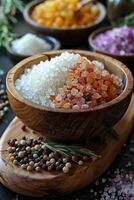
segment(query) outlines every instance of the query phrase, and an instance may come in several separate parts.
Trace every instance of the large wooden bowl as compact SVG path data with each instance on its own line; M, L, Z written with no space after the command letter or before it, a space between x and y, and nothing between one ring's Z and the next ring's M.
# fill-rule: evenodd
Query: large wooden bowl
M107 52L100 50L102 49L97 48L95 44L94 43L94 38L98 35L112 29L114 27L110 26L112 27L106 27L100 28L94 31L93 31L91 35L89 35L88 42L91 49L96 52L101 53L105 55L107 55L119 60L124 63L126 64L134 62L134 54L130 55L120 55L114 54Z
M24 11L24 18L28 24L32 27L32 29L41 34L53 36L60 40L61 43L66 46L71 46L83 44L83 42L87 41L88 35L100 25L103 21L106 16L106 10L103 4L99 3L97 3L98 6L100 10L100 13L95 22L92 23L86 26L85 26L78 28L64 28L48 27L44 25L42 25L33 20L31 16L34 9L37 5L43 2L43 0L35 0L33 1L27 5Z
M63 50L59 51L49 52L31 57L24 60L19 63L9 71L6 82L7 86L7 90L8 96L11 106L13 110L20 119L29 127L34 130L38 132L43 132L47 138L52 139L58 141L78 141L87 140L94 137L99 134L101 134L118 122L127 110L132 95L133 85L133 78L131 73L125 65L118 61L110 57L106 56L100 54L87 51L79 51L72 50L71 52L79 53L83 56L85 56L89 59L94 60L98 60L103 62L108 70L122 78L125 86L123 93L115 99L103 105L98 106L92 109L89 109L85 111L79 111L63 109L56 109L50 108L33 103L24 98L16 89L14 84L16 79L23 73L25 69L31 67L31 65L39 63L42 60L46 60L51 57L58 55L60 55Z

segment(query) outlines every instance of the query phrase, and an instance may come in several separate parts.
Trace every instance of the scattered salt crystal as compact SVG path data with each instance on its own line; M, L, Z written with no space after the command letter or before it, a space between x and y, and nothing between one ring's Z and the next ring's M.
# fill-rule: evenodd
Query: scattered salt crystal
M126 167L131 167L132 165L133 164L129 161L126 165Z
M99 185L99 181L97 180L95 183L96 187L97 186Z
M106 179L104 178L102 178L102 183L105 183L106 181Z
M12 43L12 48L14 52L21 55L28 56L40 53L44 51L47 51L51 49L51 47L49 43L45 40L31 33L28 33L26 34L20 38L18 39L13 40Z
M90 192L93 193L95 191L92 189L90 189Z

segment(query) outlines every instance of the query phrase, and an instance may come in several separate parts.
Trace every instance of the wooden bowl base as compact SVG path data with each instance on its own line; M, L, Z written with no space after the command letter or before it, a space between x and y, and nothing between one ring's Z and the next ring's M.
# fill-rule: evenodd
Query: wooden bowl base
M56 172L48 172L44 171L40 173L34 173L28 172L18 167L13 165L9 159L9 156L7 150L8 146L7 141L14 138L20 139L24 136L31 138L35 138L40 136L29 129L25 132L21 130L22 122L17 118L14 119L4 133L0 141L0 180L5 186L14 191L21 194L25 195L38 197L47 195L52 194L64 193L69 193L79 189L87 185L92 182L104 172L111 164L120 150L122 146L126 141L131 132L132 127L134 122L134 109L132 109L134 105L134 95L129 107L126 113L122 119L118 122L114 128L117 132L120 138L115 139L109 134L107 134L107 144L101 144L96 142L92 143L89 147L102 156L102 158L96 161L91 161L87 162L82 166L75 166L70 170L69 174L67 174Z

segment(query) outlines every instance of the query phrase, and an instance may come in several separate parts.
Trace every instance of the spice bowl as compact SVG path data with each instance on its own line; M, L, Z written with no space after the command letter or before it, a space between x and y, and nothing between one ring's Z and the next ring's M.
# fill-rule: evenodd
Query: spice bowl
M122 117L126 111L130 102L132 94L133 86L133 77L131 73L127 67L122 63L110 57L96 53L88 51L74 50L69 50L68 52L78 53L82 56L84 56L91 60L97 60L103 62L109 72L119 76L122 79L125 86L123 91L118 97L113 100L109 102L95 107L91 109L82 110L78 110L53 108L49 108L32 102L24 98L17 90L15 86L15 80L23 73L25 69L30 68L34 64L44 61L61 54L64 50L56 51L48 52L30 57L22 61L12 68L7 75L6 81L8 98L12 108L15 113L23 123L36 132L41 132L46 138L51 139L56 141L69 142L77 142L86 141L97 136L97 135L102 134L119 121Z
M100 13L96 20L92 23L88 25L76 28L66 28L50 27L43 25L42 25L38 23L32 19L32 15L34 8L38 5L44 1L42 0L35 0L31 2L25 7L24 14L24 18L25 20L32 28L34 30L38 33L45 34L55 37L66 47L71 46L77 46L84 43L85 42L87 42L88 35L100 25L104 20L106 16L106 9L102 3L98 2L97 3L98 8L99 6Z
M104 28L100 28L92 32L90 36L89 34L88 41L90 49L96 52L106 55L110 56L126 64L131 63L134 61L134 54L132 55L126 55L128 54L123 55L111 54L113 53L106 52L99 49L98 49L94 43L94 38L101 33L103 33L107 31L112 29L114 27L102 27Z
M16 63L30 56L32 55L23 55L15 52L12 47L12 42L17 39L19 39L25 35L20 35L16 37L10 41L6 44L6 49L8 54L12 60ZM34 34L36 36L37 36L45 41L49 44L51 49L49 50L53 51L51 50L56 50L60 49L61 45L61 43L55 38L50 36L46 36Z

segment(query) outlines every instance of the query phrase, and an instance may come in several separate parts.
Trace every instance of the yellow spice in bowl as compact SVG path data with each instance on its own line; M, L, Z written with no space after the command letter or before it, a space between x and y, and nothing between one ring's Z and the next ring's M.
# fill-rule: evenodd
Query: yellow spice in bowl
M87 25L93 23L96 19L99 13L99 7L96 5L86 5L81 8L82 9L77 10L77 5L78 7L79 0L47 0L42 3L36 6L33 11L32 16L33 20L45 26L52 27L56 27L60 28L67 27L79 27Z

